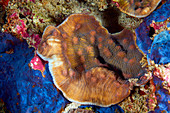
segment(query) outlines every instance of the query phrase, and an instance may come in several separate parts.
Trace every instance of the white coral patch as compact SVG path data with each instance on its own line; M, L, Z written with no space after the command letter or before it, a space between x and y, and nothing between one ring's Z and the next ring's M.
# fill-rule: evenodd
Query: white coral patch
M54 63L54 66L57 67L63 65L63 62L62 61L58 61Z
M52 61L53 66L57 67L63 65L63 63L62 58L58 57L57 55L53 55L53 63Z
M60 42L60 40L58 39L54 39L50 38L52 39L48 39L48 41Z
M49 45L54 46L59 46L61 41L58 39L48 39L48 41L47 41Z

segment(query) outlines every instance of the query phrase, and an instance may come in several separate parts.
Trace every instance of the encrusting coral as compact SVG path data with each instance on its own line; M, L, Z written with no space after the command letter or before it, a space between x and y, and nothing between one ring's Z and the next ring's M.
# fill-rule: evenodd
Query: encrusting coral
M147 79L140 77L146 74L145 68L141 66L140 62L143 56L136 47L134 41L133 33L126 29L119 33L111 34L103 27L100 24L94 17L84 14L73 14L67 18L64 22L57 27L49 26L46 28L43 34L42 39L38 48L38 55L49 62L50 71L53 77L53 80L57 88L59 88L63 93L65 97L71 101L73 101L85 104L91 104L103 106L107 106L118 103L128 96L134 84L129 82L128 79L133 78L140 78L137 82L138 84L142 84L146 83Z

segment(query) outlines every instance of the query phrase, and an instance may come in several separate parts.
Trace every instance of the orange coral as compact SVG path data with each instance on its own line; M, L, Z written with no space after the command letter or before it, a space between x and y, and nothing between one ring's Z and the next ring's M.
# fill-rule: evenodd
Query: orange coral
M148 16L153 10L155 10L158 5L161 1L162 0L140 0L142 1L136 0L113 0L111 1L116 2L117 5L120 10L125 13L131 16L137 17L140 18Z
M143 56L138 50L135 46L133 38L133 34L128 30L124 30L121 32L113 35L108 33L108 31L103 27L100 24L93 16L82 14L73 14L66 19L63 23L56 28L52 26L48 26L43 33L42 40L38 48L38 54L45 60L49 60L49 65L50 71L53 77L53 80L55 84L63 93L65 97L71 101L74 101L85 104L93 104L103 106L107 106L118 103L128 96L133 85L128 82L128 78L139 77L145 74L145 69L141 67L140 63L139 63ZM134 47L132 48L132 44Z

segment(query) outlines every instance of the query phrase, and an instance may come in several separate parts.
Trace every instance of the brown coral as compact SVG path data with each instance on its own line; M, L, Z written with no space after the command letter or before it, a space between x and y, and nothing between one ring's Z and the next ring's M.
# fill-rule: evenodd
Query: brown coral
M143 56L138 50L135 45L133 38L133 34L128 30L124 30L121 32L113 35L109 34L107 30L103 27L100 24L93 16L82 14L73 14L66 19L63 23L56 28L52 26L48 26L43 33L42 40L39 46L38 50L38 54L45 60L49 60L49 65L50 71L53 77L53 80L55 84L63 93L65 97L71 101L73 101L85 104L93 104L103 106L108 106L120 102L130 94L131 86L132 86L128 81L129 78L138 77L144 75L145 71L141 66L139 62Z
M162 0L139 0L141 1L137 0L111 0L118 3L118 8L123 12L131 16L137 17L140 18L148 16L153 10L155 10L158 5L161 1Z

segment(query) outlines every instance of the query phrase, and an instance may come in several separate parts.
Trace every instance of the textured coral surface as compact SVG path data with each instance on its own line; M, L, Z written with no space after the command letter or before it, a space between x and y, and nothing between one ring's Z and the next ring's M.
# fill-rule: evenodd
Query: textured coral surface
M135 17L138 17L139 18L148 16L158 5L161 1L162 0L140 0L142 1L136 0L113 0L111 1L119 3L117 5L117 6L121 11Z
M43 35L42 40L38 48L38 54L45 60L49 61L49 66L55 85L62 91L64 95L67 99L85 104L90 104L90 103L103 106L106 106L117 103L121 101L129 95L131 87L130 83L126 79L143 76L145 72L140 63L143 56L136 47L133 39L133 35L130 31L126 29L119 33L111 35L105 28L100 25L98 21L97 22L93 16L82 14L73 14L66 19L63 23L56 28L52 26L48 26L45 30ZM74 93L77 92L77 94Z

